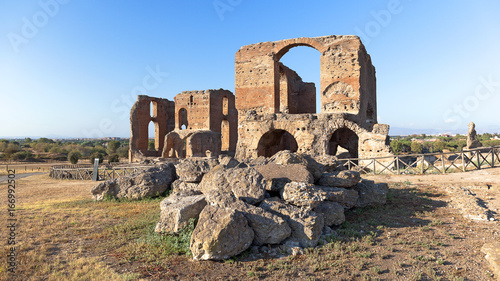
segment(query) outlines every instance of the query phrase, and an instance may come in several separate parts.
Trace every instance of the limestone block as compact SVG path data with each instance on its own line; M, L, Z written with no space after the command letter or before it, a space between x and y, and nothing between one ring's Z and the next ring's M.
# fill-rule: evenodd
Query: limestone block
M248 223L248 221L241 212L230 208L223 208L207 205L200 214L199 220L194 230L191 238L190 249L193 255L193 259L198 260L223 260L239 254L250 247L254 238L254 232Z
M174 203L168 198L162 201L160 205L161 209L161 219L156 226L155 232L172 233L178 233L189 224L189 220L193 218L197 218L206 205L205 196L203 195L193 195L195 196L181 197L177 197Z

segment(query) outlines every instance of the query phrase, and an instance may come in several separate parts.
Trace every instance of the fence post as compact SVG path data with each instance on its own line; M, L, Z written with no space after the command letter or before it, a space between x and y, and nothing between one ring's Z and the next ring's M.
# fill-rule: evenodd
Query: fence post
M494 161L495 159L494 154L495 150L494 147L491 147L492 159L492 161L491 166L494 167Z
M466 170L465 165L465 161L464 157L465 155L462 149L461 153L462 163L462 171L465 172Z
M443 172L441 173L445 174L446 172L445 162L444 157L444 153L441 154L442 166Z
M399 165L399 156L396 156L396 164L397 174L399 175L400 174Z
M478 149L476 149L476 153L478 165L478 169L481 169L480 154L479 156L480 152Z
M425 155L422 155L421 171L421 174L424 174L425 157Z

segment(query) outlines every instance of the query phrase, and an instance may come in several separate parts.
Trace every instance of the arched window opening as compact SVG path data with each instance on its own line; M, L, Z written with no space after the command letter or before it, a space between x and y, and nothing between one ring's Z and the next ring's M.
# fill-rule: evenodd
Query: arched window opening
M222 100L222 107L223 115L228 115L228 99L225 95Z
M221 151L229 151L230 141L229 137L230 131L229 121L227 120L223 120L221 124Z
M151 121L150 121L148 125L148 151L157 151L158 144L157 143L156 133L157 125L155 122Z
M280 112L293 114L308 113L319 113L321 104L320 91L320 53L314 48L307 46L300 46L292 48L281 57L279 67L280 74L279 91Z
M258 144L257 152L258 156L272 157L276 153L283 150L289 150L292 152L296 152L298 149L298 145L294 137L288 132L284 130L273 130L264 134L261 138Z
M341 159L346 158L358 158L358 153L359 139L355 132L347 128L340 128L333 133L329 141L328 146L328 154L336 156Z
M188 123L188 114L186 109L185 108L181 108L178 113L178 117L179 123L178 125L181 130L187 129L189 124Z
M155 118L157 117L157 102L153 101L151 101L150 104L150 117Z

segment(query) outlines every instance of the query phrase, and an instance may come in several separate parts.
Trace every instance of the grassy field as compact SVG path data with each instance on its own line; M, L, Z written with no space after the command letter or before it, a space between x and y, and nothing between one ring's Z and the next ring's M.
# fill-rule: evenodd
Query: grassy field
M390 191L387 205L375 208L354 209L346 213L347 222L336 229L339 236L330 237L329 241L320 247L306 250L303 255L287 256L281 258L252 260L249 251L225 262L197 261L190 260L189 239L193 226L178 236L160 236L154 233L154 227L159 219L159 204L162 198L134 202L128 201L115 201L93 202L89 191L93 182L53 180L44 174L18 180L16 189L18 228L16 239L18 268L16 276L6 273L6 259L2 258L0 280L269 280L494 280L480 249L484 242L500 239L498 222L475 223L463 219L456 210L449 207L447 195L433 184L417 184L407 181L390 184ZM7 195L7 184L0 184L0 193ZM9 250L4 243L1 254L4 258ZM6 223L7 213L2 212L0 219ZM2 195L2 204L7 205L6 196Z

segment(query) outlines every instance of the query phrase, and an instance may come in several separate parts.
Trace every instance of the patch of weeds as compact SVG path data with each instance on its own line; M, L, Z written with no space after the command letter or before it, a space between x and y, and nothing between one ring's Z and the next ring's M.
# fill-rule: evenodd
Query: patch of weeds
M427 226L423 226L421 229L421 231L425 231L423 232L428 231L431 229Z
M436 262L438 265L443 265L447 262L445 260L441 259L437 259Z
M411 280L417 281L422 280L422 273L417 271L416 273L415 271L411 278Z
M361 271L366 269L366 267L367 263L363 261L359 261L356 265L356 270Z
M373 253L369 252L358 252L354 253L355 258L356 257L371 258L373 255Z
M403 182L401 183L406 186L410 186L411 184L412 183L408 180L406 180Z
M383 271L379 268L381 267L375 266L371 268L371 271L377 274L379 274Z
M138 246L132 251L139 256L146 256L154 261L160 257L164 257L176 254L191 256L190 245L191 236L196 224L196 219L190 219L188 225L178 234L171 234L161 235L154 232L154 226L150 230L148 234L138 239L136 245Z
M439 220L436 220L430 223L429 225L432 226L438 226L443 224L443 221L442 221L438 219Z

